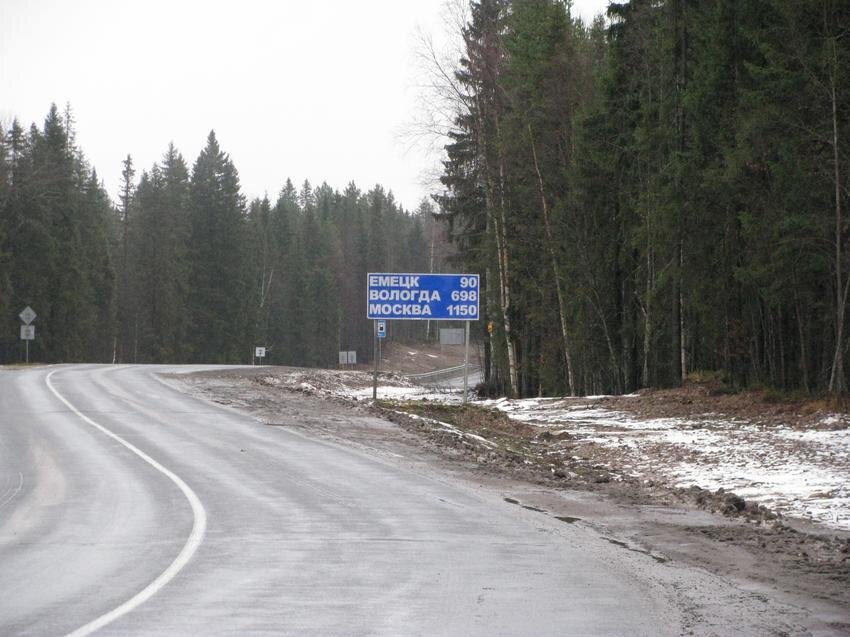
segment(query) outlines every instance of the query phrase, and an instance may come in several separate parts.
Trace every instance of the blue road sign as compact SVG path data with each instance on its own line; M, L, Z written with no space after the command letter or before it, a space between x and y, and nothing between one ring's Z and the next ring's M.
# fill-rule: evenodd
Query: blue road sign
M376 326L377 338L386 338L386 320L378 320Z
M371 319L430 320L454 320L473 321L479 319L479 274L442 274L368 273L367 278L367 317Z

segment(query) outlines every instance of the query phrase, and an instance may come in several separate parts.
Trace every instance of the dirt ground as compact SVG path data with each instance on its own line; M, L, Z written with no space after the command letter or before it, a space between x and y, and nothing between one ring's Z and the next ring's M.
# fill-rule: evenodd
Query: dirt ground
M824 424L824 416L835 411L835 407L826 400L798 400L784 399L767 390L754 390L731 393L718 381L691 382L680 388L643 390L629 396L599 396L594 402L606 408L628 412L644 418L692 417L710 414L730 418L743 419L763 425L780 425L790 424L801 429L846 428L849 420L833 420L828 424Z
M557 434L509 419L504 413L475 406L452 406L435 402L385 401L374 405L338 397L327 385L328 379L349 385L364 381L361 376L340 378L285 368L259 368L178 376L196 393L215 402L248 410L261 422L274 427L278 413L302 415L303 427L316 435L361 446L376 453L428 463L448 475L500 491L506 501L567 523L589 525L622 549L641 552L658 561L697 566L734 581L754 595L763 595L811 612L816 619L810 628L812 634L850 634L850 534L803 521L789 522L772 511L722 490L711 492L697 488L676 488L615 473L595 455L552 453L571 443L569 433ZM654 391L630 397L601 397L593 399L606 407L650 418L714 414L755 417L765 424L793 421L803 428L823 421L817 408L765 402L762 397L713 395L711 386L695 386L683 391Z

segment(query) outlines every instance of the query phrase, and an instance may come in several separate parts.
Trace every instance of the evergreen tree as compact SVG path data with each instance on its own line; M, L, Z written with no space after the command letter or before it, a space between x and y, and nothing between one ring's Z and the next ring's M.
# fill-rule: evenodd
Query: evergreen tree
M128 293L135 295L131 304L137 308L138 358L140 362L167 362L184 360L188 327L188 274L189 213L188 206L189 185L188 170L182 156L171 143L160 164L155 164L149 172L144 173L136 191L133 219L131 225L130 268L134 285Z
M189 307L190 325L189 343L192 359L199 362L237 362L247 360L249 344L245 342L244 303L247 291L246 274L243 260L245 235L244 201L239 189L238 174L229 157L220 149L215 133L211 131L207 139L207 143L194 164L189 191L190 245L191 255Z
M138 338L138 317L137 294L134 288L135 281L132 276L130 259L131 211L135 193L135 186L134 182L135 172L131 155L129 153L122 163L120 202L119 214L120 222L120 237L118 269L119 273L117 354L117 360L137 362Z

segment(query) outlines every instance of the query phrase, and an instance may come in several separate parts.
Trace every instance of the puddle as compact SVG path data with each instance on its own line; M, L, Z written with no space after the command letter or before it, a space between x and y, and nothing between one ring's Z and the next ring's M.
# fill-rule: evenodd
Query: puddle
M547 514L547 511L533 506L520 504L522 503L514 498L504 497L503 500L511 504L518 505L525 509L540 513ZM552 516L558 520L565 523L572 524L576 522L582 521L582 518L567 516ZM611 542L620 544L623 548L629 548L627 545L618 541L606 538Z
M523 505L517 500L513 498L507 497L503 497L504 501L512 504L522 506L522 508L533 511L541 513L546 513L546 511L532 506L527 505Z
M520 505L522 506L522 508L533 511L541 513L546 513L546 511L532 506L524 505Z
M610 543L626 549L630 551L646 555L648 556L658 563L666 563L670 560L661 556L655 555L648 551L631 547L627 543L610 538L603 538Z

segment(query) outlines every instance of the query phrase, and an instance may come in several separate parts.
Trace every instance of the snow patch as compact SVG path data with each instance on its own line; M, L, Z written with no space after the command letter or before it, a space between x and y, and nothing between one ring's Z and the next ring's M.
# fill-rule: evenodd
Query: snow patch
M479 401L481 405L498 409L515 420L560 434L569 433L577 445L593 444L604 448L616 458L618 466L631 475L660 477L674 486L698 486L712 491L721 488L790 516L809 519L837 529L850 530L850 428L839 429L834 426L847 422L841 415L829 415L819 421L820 425L834 428L799 431L786 427L777 428L706 414L699 417L640 419L627 413L601 408L590 401L604 397L591 396L579 399L539 398L513 400L502 399Z

